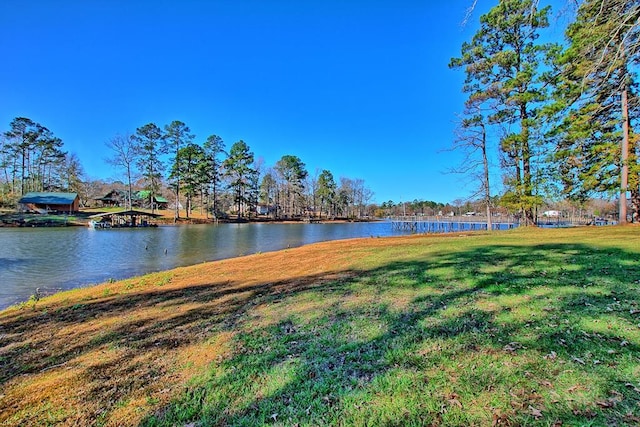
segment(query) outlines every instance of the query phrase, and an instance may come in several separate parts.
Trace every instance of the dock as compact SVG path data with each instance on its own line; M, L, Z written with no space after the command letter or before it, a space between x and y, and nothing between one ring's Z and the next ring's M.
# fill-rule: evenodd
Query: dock
M122 211L101 213L89 216L91 220L89 223L89 227L94 229L113 228L128 228L153 227L158 226L152 221L155 219L162 216L161 215L137 210L124 210Z
M420 233L445 233L465 231L478 231L487 230L487 222L485 217L471 216L398 216L389 218L393 230ZM513 217L496 217L492 219L492 230L505 230L519 227L519 221Z

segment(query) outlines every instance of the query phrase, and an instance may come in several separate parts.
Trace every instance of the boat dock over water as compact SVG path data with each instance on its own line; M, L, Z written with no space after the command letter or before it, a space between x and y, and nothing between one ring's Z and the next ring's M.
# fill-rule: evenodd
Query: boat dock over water
M391 223L392 229L402 231L407 231L419 233L441 233L467 231L476 231L487 230L487 222L485 217L475 216L399 216L389 218ZM492 230L505 230L519 227L519 221L513 217L508 216L492 218Z
M162 216L161 215L137 210L125 210L123 211L102 213L89 216L90 220L88 224L89 228L96 229L117 228L157 227L157 224L153 221L157 218Z

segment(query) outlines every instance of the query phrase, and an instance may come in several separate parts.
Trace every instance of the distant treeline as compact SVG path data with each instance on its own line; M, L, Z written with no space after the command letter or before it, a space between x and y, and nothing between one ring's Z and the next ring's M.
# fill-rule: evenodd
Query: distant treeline
M135 133L114 136L105 143L110 153L107 161L121 174L124 197L116 203L130 208L137 190L144 190L148 196L147 207L156 209L158 197L167 198L178 216L182 211L188 218L194 208L216 217L231 215L248 218L261 214L275 219L298 218L307 216L357 218L372 216L375 207L371 205L373 194L362 179L343 177L336 179L331 171L324 169L310 173L301 159L294 155L284 155L273 165L267 166L257 161L248 144L241 140L232 144L228 149L220 135L211 135L199 144L186 123L174 121L163 127L150 123L136 129ZM115 183L88 180L78 157L63 150L63 141L45 127L27 118L20 117L14 119L2 136L0 150L0 165L2 169L0 201L6 206L13 206L23 194L33 191L54 191L77 192L86 207L119 185Z

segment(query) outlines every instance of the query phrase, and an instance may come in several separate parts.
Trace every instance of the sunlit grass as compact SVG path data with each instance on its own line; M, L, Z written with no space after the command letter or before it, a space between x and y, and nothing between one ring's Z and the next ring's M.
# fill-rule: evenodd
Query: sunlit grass
M612 228L565 230L517 230L504 233L358 240L322 244L176 270L59 295L38 302L33 309L12 309L0 314L0 332L9 340L0 350L1 407L0 423L11 425L31 424L160 425L303 425L453 425L640 425L640 228Z

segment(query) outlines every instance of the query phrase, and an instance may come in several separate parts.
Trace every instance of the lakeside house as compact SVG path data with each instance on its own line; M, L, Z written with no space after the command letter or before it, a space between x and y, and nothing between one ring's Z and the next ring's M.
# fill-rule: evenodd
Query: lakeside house
M79 211L79 207L80 201L77 193L45 192L28 192L18 202L19 210L24 211L30 211L42 213L54 212L63 212L70 213Z
M259 215L267 215L272 212L272 210L269 206L263 205L259 205L257 206L256 207L256 213Z
M152 202L156 209L167 209L168 205L168 200L163 197L155 194L151 202L151 192L147 190L142 190L135 193L134 197L132 201L134 206L147 207L151 207Z
M102 203L102 207L121 207L126 205L127 197L127 192L123 190L113 189L103 197L94 199L95 200Z
M114 189L102 197L94 199L95 201L100 202L103 207L123 207L127 206L127 191L118 189ZM133 192L131 201L133 206L150 208L152 203L151 198L151 192L147 190L142 190ZM167 209L169 203L167 199L156 194L153 199L153 204L156 209Z

